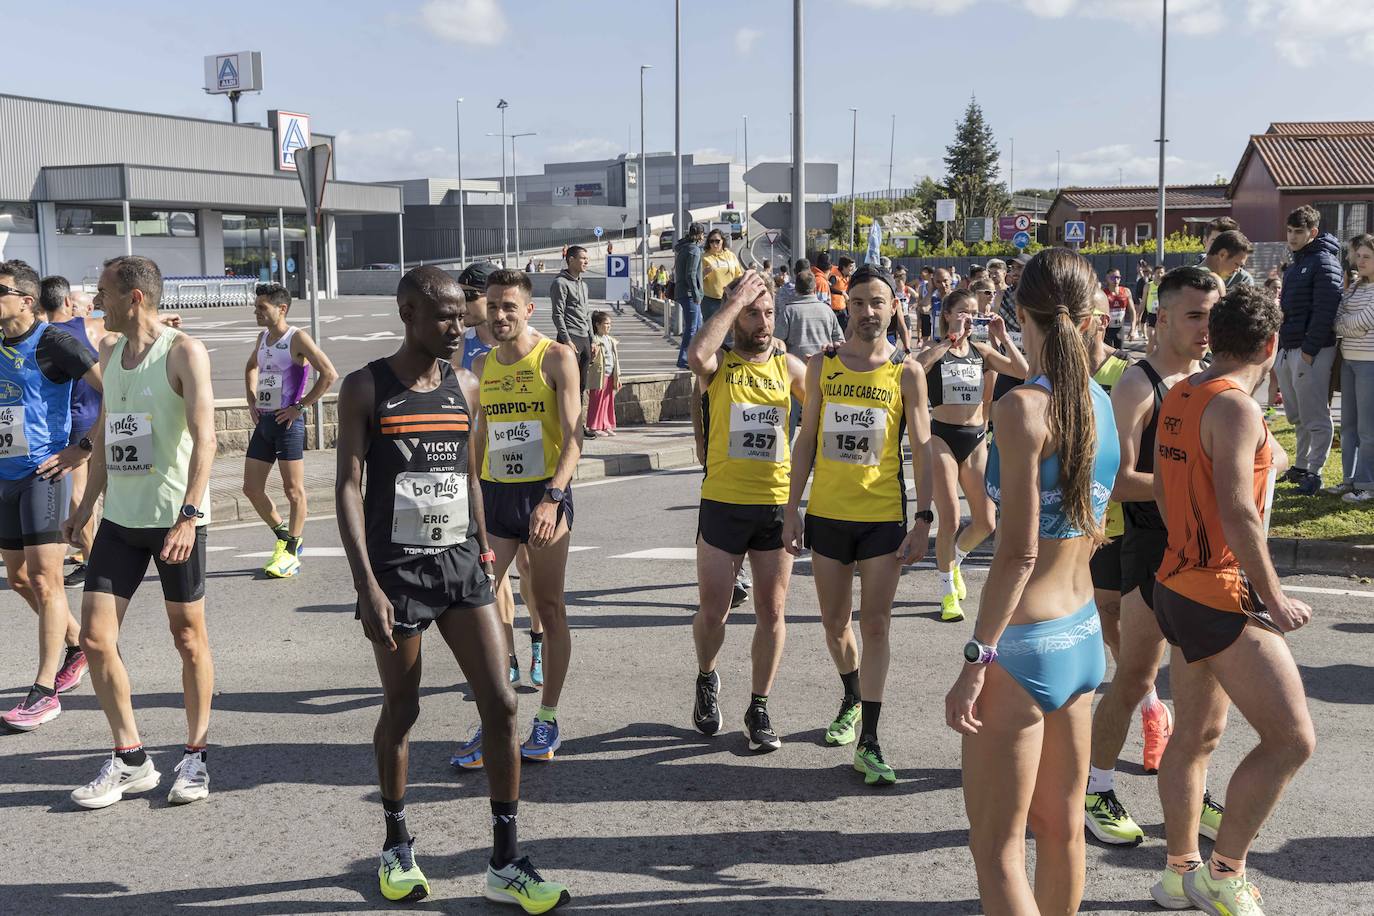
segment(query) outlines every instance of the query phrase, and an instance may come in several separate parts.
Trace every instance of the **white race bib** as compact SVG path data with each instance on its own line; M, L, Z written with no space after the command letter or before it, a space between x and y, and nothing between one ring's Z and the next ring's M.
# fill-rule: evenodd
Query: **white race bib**
M788 408L747 403L731 403L728 457L733 458L764 461L777 463L785 460L787 440L784 428Z
M1116 328L1123 327L1125 316L1126 311L1124 307L1113 307L1109 309L1109 326Z
M822 454L829 460L855 465L876 466L880 463L886 429L887 416L885 408L865 407L834 403L826 404L826 411L823 417Z
M494 480L541 479L548 476L545 469L542 425L537 419L507 422L493 422L488 425L488 463L490 472Z
M980 403L982 399L984 373L977 364L941 362L942 403L946 405L968 405Z
M23 405L14 405L0 408L0 458L25 457L29 455L29 445L26 438Z
M153 419L151 414L141 413L115 413L106 415L105 434L106 472L111 475L126 475L147 474L153 472Z
M451 547L466 541L469 524L468 493L468 475L464 473L442 472L402 472L396 477L393 516L392 542L399 545L435 548Z
M259 410L267 410L274 411L281 408L284 383L284 377L281 373L262 371L258 375L257 396L257 406Z

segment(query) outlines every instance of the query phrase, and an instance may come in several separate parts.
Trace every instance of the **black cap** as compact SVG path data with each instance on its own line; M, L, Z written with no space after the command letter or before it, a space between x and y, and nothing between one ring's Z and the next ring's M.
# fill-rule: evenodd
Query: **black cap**
M872 280L877 280L884 283L892 292L895 297L896 291L896 284L891 273L874 264L868 263L856 269L848 279L848 287L851 288L855 285Z
M486 291L489 278L499 269L490 262L474 262L466 267L459 276L458 281L461 285L471 287L478 290Z

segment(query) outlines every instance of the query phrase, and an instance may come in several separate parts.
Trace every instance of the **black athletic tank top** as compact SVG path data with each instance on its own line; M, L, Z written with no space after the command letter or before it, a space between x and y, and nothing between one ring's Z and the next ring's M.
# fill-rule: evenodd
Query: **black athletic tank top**
M1140 473L1154 473L1154 459L1159 412L1165 396L1169 389L1157 371L1146 358L1137 363L1153 385L1153 402L1149 418L1143 428L1134 470ZM1125 519L1132 527L1163 531L1167 530L1156 503L1152 501L1122 503Z
M425 562L467 541L476 531L468 495L468 449L471 420L468 406L451 364L440 360L441 382L432 392L417 392L404 386L384 358L367 364L375 385L374 425L366 459L366 490L364 496L365 537L373 568L388 569Z
M946 405L970 405L979 403L983 400L984 362L981 353L970 344L968 353L961 356L950 350L927 373L927 391L930 407Z

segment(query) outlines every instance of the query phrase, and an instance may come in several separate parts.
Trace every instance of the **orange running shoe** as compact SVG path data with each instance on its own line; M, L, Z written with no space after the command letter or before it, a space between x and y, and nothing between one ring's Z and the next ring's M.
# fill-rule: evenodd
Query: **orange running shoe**
M1157 700L1141 711L1142 729L1144 737L1144 747L1142 765L1147 774L1156 774L1169 739L1172 733L1172 716L1168 707L1161 701Z

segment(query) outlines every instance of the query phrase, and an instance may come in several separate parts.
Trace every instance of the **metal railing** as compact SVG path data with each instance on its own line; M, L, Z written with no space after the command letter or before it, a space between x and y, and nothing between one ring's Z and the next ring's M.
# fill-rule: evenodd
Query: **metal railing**
M184 276L180 277L164 277L161 306L170 309L204 308L230 306L252 305L255 299L255 290L259 280L253 277L215 276Z

